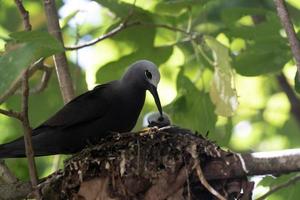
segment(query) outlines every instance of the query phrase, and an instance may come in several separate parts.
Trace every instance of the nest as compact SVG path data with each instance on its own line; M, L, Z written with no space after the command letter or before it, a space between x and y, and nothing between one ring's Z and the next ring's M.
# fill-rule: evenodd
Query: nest
M45 199L104 199L115 200L124 199L137 200L141 199L152 200L166 199L170 200L185 199L219 199L224 197L224 199L251 199L251 193L253 188L253 184L247 181L247 177L229 178L225 179L213 178L214 170L219 169L214 167L221 163L226 164L226 158L235 155L232 153L221 149L213 142L198 134L194 134L188 130L177 127L165 127L160 129L154 128L136 133L114 133L100 140L97 145L89 147L66 161L64 169L57 172L40 185L41 190ZM210 174L208 180L206 174Z

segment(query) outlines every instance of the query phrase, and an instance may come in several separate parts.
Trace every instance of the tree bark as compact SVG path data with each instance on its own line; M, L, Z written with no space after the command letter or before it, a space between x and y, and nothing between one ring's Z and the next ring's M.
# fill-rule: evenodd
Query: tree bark
M74 98L74 90L71 77L70 74L66 57L65 52L63 52L55 55L54 56L55 65L58 79L59 81L60 88L64 102L65 104ZM44 4L47 21L49 33L51 34L62 43L63 47L65 45L64 44L62 36L61 29L59 25L59 20L55 3L55 0L44 0Z

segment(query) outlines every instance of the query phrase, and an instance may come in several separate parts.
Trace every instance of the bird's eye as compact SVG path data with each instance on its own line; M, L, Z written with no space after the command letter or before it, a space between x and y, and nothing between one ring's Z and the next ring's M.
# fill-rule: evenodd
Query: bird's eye
M145 72L146 77L151 80L152 78L152 76L151 71L150 73L147 69Z

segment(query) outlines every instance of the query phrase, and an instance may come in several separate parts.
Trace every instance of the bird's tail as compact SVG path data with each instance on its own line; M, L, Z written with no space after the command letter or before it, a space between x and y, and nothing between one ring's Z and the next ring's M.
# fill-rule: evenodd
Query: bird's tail
M4 144L0 145L0 158L9 158L24 157L26 156L25 149L24 138L22 137L14 141Z

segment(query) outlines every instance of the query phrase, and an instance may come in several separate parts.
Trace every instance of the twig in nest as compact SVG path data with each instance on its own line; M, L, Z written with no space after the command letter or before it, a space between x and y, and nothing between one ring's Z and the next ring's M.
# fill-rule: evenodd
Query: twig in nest
M197 146L196 144L191 144L187 150L190 154L194 160L194 164L192 168L193 169L195 169L200 182L208 191L219 199L222 200L226 200L226 198L225 198L214 189L207 181L204 176L204 174L202 170L200 165L200 161L198 157L197 150Z
M200 162L199 160L195 160L195 164L193 168L195 168L196 172L200 182L201 182L201 183L208 191L219 199L221 200L225 200L227 199L220 194L209 184L205 178L202 170L200 166Z

